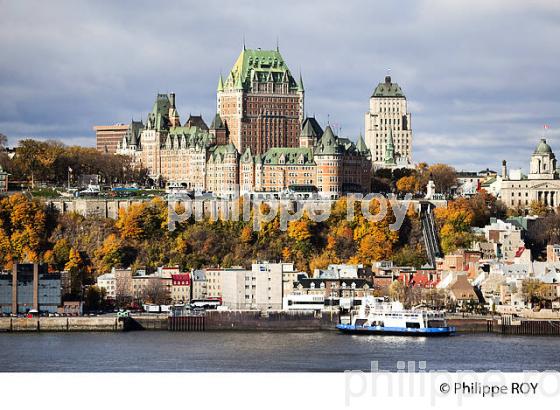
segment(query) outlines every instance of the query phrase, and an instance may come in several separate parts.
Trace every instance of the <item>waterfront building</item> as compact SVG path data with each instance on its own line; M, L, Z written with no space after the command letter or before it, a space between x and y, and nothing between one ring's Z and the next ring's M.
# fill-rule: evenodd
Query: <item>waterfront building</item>
M400 86L392 81L391 76L386 76L384 82L380 82L375 89L369 100L369 109L365 116L365 143L371 152L373 166L382 168L409 167L412 162L412 138L411 115L408 111L407 100Z
M9 174L3 170L2 166L0 164L0 193L3 192L7 192L8 190L8 180Z
M152 274L148 274L143 270L139 270L133 273L132 268L117 268L113 267L110 273L103 274L98 277L96 283L99 288L105 290L106 298L114 300L120 304L124 304L134 301L149 303L157 303L161 301L168 302L171 297L172 279L172 274L179 271L177 267L166 267L160 268Z
M550 208L554 208L560 205L560 184L555 155L551 148L547 143L546 139L542 138L531 156L529 175L525 177L519 173L511 174L507 175L507 167L506 161L503 161L502 177L502 183L500 193L500 198L503 203L510 208L520 208L527 211L532 201L538 201Z
M30 263L24 263L22 264L14 263L11 273L7 273L0 275L0 313L12 314L25 313L34 310L41 312L56 313L58 308L61 304L62 299L60 274L56 273L49 273L46 264Z
M144 303L163 304L169 303L171 299L172 275L165 272L156 272L152 274L146 274L145 271L139 271L137 274L131 277L133 295L134 300Z
M191 288L190 273L181 273L179 274L172 274L172 278L171 295L172 303L177 304L187 303L190 302Z
M221 275L222 299L223 306L233 310L246 310L252 308L251 302L253 298L254 285L252 283L252 271L240 268L228 269L227 274Z
M304 116L304 89L301 74L297 82L289 69L278 49L274 50L248 49L244 46L234 65L224 80L220 74L217 90L217 111L229 133L230 140L239 152L244 153L248 148L254 154L263 154L271 148L278 147L297 147Z
M263 262L252 264L251 270L245 270L241 268L234 268L222 270L221 280L223 292L223 305L231 309L252 310L281 310L283 297L293 292L293 284L297 279L299 275L306 275L295 269L293 263L277 263Z
M205 273L207 284L207 288L206 286L207 293L206 297L211 298L222 298L222 278L228 274L229 269L215 268L205 268Z
M373 296L373 284L369 281L365 279L353 278L346 279L316 278L310 278L300 277L294 284L293 294L300 295L309 295L322 296L325 300L325 305L330 306L348 305L349 301L355 298L362 298L366 296Z
M116 282L114 273L106 273L97 277L96 282L97 287L104 290L106 298L114 300L116 297Z
M201 269L191 271L191 293L192 291L191 298L192 300L201 299L207 299L207 282L206 278L205 271Z

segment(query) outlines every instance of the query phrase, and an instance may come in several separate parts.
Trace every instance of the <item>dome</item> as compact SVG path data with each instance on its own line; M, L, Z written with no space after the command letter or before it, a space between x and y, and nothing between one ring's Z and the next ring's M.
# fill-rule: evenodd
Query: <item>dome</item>
M552 150L550 146L546 143L546 139L542 138L534 153L537 154L551 154L552 152Z

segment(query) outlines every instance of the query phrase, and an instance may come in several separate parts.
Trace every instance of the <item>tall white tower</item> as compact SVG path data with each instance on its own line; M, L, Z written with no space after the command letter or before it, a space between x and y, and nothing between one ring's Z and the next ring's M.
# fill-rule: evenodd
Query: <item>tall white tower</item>
M386 76L384 82L378 84L370 98L369 110L365 115L365 143L370 150L372 155L372 162L374 166L383 167L385 158L386 146L389 140L389 130L392 130L394 153L397 163L412 163L412 140L411 115L408 111L406 98L400 87L397 83L393 83L390 76Z

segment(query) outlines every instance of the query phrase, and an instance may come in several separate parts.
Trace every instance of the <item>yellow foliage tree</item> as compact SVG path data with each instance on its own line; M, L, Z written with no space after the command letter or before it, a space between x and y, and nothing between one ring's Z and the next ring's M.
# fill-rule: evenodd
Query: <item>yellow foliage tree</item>
M465 247L469 245L473 238L470 232L474 214L470 208L467 200L460 199L455 201L450 201L447 208L436 208L435 213L436 219L441 226L440 233L440 240L442 249L444 253L449 253L455 251L456 249Z
M287 231L290 238L295 240L298 242L303 242L309 240L311 237L310 226L311 222L306 218L301 218L301 219L294 221L289 222Z
M404 193L411 193L415 192L420 189L419 188L419 182L417 178L413 175L409 175L411 176L406 176L402 177L397 181L396 186L398 191Z

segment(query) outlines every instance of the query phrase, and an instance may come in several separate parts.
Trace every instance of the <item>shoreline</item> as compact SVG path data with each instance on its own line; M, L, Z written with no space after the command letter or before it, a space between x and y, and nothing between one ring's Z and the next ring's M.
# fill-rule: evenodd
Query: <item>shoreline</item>
M272 332L337 332L335 326L339 322L338 314L325 313L318 315L310 314L297 315L280 313L263 315L258 312L246 312L211 312L205 316L174 318L158 316L139 316L122 319L115 317L76 317L0 318L0 333L88 332L162 331L177 332L203 332L226 331L255 332L267 331ZM449 326L457 327L457 334L478 333L490 333L499 335L560 336L560 321L522 320L512 324L506 324L490 318L452 318L448 320Z

